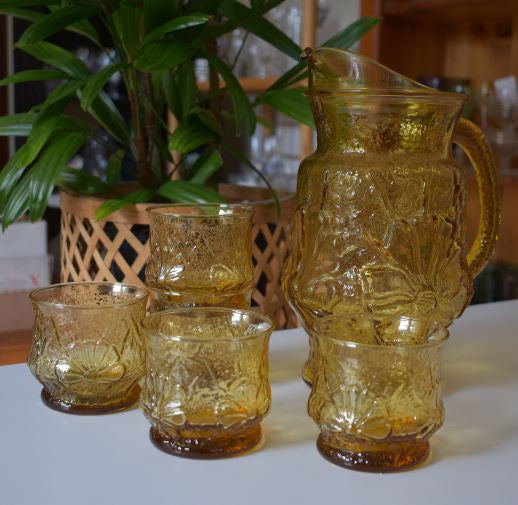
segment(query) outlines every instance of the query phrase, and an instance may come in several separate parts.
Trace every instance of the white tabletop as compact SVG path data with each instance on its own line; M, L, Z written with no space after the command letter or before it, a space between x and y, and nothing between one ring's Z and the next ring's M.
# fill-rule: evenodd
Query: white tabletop
M263 448L250 454L225 460L201 461L178 458L158 451L148 440L149 423L137 409L118 414L86 417L62 414L45 407L40 400L40 386L24 364L0 367L0 503L4 505L28 504L79 505L123 504L128 505L197 504L298 505L331 503L348 504L456 504L485 504L498 505L518 503L518 300L470 307L451 329L451 338L444 350L444 397L446 412L446 423L432 438L432 456L425 466L399 474L367 474L339 468L320 457L315 447L317 429L306 413L306 402L309 391L300 379L300 370L307 351L306 337L301 329L274 333L270 352L273 401L271 413L263 423L266 439Z

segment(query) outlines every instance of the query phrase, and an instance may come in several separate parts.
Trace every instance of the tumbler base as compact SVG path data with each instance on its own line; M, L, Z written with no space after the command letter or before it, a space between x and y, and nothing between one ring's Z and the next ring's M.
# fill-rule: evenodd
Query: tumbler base
M200 459L212 459L229 457L252 449L258 445L262 439L262 431L260 423L253 426L243 431L228 433L218 436L213 435L206 438L168 437L152 427L150 430L150 438L153 444L159 449L170 454L182 457Z
M371 472L391 472L402 471L413 467L426 460L430 452L429 442L421 440L399 441L381 441L377 443L367 443L364 450L361 443L355 443L353 448L341 448L333 447L326 442L326 437L321 434L317 440L317 447L321 455L329 461L339 466L355 470Z
M54 410L67 413L79 415L92 415L114 413L129 408L139 399L140 393L140 387L136 386L127 396L111 403L104 403L101 405L76 403L72 403L59 398L54 397L44 388L42 389L41 398L44 404L48 407Z

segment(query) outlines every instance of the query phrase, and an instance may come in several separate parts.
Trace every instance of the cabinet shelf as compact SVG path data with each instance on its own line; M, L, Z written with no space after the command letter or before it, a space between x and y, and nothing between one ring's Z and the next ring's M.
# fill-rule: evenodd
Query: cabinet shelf
M518 1L514 0L383 0L362 0L362 14L382 17L382 22L361 41L361 52L378 60L383 64L414 79L420 76L433 74L454 78L469 78L474 84L513 74L518 75Z
M516 12L516 0L388 0L383 2L382 13L385 16L425 19L429 21L442 22L452 22L462 20L483 20L506 17Z
M240 78L239 81L243 89L250 93L258 93L266 91L278 78L278 76L269 76L264 78L256 77L248 77ZM198 82L198 87L200 91L208 91L210 86L208 81L204 81L202 82ZM220 88L226 85L224 81L219 81Z

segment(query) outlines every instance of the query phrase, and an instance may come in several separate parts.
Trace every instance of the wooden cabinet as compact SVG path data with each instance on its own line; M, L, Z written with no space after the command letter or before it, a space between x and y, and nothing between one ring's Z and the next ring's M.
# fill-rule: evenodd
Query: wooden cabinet
M433 74L456 78L469 78L475 83L513 74L518 75L518 0L362 0L362 14L382 17L380 24L360 42L360 52L374 58L393 69L410 77Z

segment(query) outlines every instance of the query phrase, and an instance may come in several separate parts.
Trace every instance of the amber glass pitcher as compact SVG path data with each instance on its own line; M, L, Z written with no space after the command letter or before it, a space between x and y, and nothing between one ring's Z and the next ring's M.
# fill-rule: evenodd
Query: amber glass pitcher
M326 315L352 312L398 314L422 318L446 325L462 313L472 296L472 281L489 260L495 243L499 218L495 166L488 144L479 128L460 116L466 96L442 92L416 83L368 58L334 48L322 48L315 51L307 49L304 56L309 66L308 93L316 123L318 144L316 151L302 162L298 176L292 250L283 282L285 293L309 334L315 320ZM470 251L466 250L464 217L465 187L464 169L453 158L452 143L458 144L469 158L477 176L481 209L478 233ZM310 337L311 353L303 374L306 381L311 382L314 339Z

